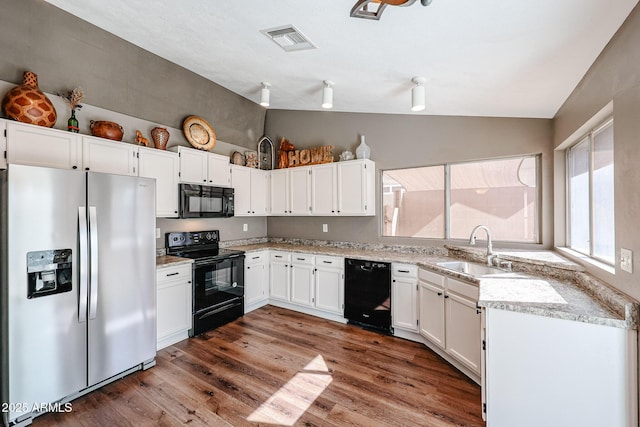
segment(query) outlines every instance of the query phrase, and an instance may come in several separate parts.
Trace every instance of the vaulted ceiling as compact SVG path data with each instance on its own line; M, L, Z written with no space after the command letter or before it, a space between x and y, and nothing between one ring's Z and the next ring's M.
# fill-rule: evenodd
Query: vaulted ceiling
M262 81L271 83L271 109L321 110L322 80L334 81L334 111L414 114L552 118L639 0L483 0L435 0L425 8L418 1L409 7L388 6L378 22L348 16L356 0L303 1L299 0L109 0L46 0L51 3L130 42L209 79L255 102L259 102ZM286 52L259 31L290 24L295 26L318 48L304 51ZM411 79L414 75L426 77L426 110L411 112Z

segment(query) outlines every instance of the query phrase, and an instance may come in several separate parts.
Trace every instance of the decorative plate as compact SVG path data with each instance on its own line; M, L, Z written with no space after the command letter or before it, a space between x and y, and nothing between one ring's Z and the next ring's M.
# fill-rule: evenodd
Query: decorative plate
M237 151L236 151L232 154L231 158L231 162L236 165L244 166L245 164L245 156L241 153Z
M209 124L209 123L200 117L196 116L188 116L183 123L183 131L188 142L195 148L207 151L211 151L214 147L216 143L216 135L213 129Z

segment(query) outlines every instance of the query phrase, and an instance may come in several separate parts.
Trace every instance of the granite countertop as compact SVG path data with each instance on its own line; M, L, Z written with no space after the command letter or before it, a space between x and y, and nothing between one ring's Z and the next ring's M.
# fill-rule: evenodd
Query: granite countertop
M279 250L388 262L414 264L431 271L477 284L479 288L478 306L520 312L543 316L629 329L638 329L638 303L584 272L582 267L551 251L522 251L498 252L500 259L512 261L514 271L478 278L446 269L437 265L438 262L460 259L484 263L484 250L466 247L425 248L401 247L386 248L382 246L359 248L355 245L348 244L344 247L327 245L281 242L265 242L254 244L245 244L229 247L247 252L265 250Z
M257 243L250 241L221 242L221 246L249 253L264 250L276 250L386 262L413 264L428 270L475 284L479 287L479 306L589 323L629 329L638 329L638 302L621 293L585 272L581 266L566 259L551 251L521 251L497 252L501 260L511 261L514 271L480 277L475 277L449 270L437 265L441 261L464 260L485 264L485 249L459 246L428 247L369 245L356 243L274 239ZM157 267L193 262L189 259L166 255L157 257Z
M192 264L194 260L186 258L168 255L156 256L156 267L159 268L179 265L182 264Z

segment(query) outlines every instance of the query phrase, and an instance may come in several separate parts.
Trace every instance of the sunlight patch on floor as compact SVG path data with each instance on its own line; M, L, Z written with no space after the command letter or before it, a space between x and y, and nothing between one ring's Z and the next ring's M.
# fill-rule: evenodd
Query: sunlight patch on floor
M332 380L329 370L322 356L318 355L265 402L247 418L248 421L286 425L289 426L294 425L297 421L330 384Z

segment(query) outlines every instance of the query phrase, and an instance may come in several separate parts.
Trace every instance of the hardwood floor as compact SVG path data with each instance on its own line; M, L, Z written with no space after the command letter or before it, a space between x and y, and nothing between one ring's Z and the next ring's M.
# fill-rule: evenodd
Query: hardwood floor
M195 426L290 425L317 426L484 426L481 416L479 387L438 356L420 344L270 306L266 306L222 327L193 339L183 341L158 352L156 366L147 371L136 373L75 400L71 413L50 413L35 419L34 426L148 426L189 424Z

